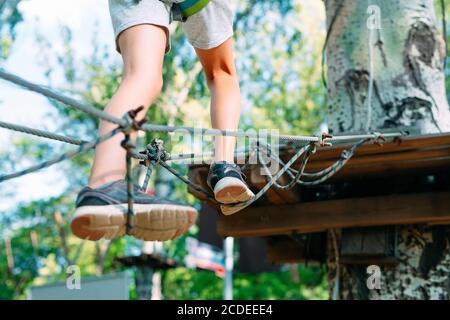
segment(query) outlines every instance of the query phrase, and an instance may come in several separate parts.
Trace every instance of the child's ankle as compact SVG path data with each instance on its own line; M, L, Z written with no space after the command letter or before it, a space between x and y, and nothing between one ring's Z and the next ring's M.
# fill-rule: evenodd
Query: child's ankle
M212 166L219 163L222 164L234 164L234 161L227 160L221 159L215 159L211 162L211 166Z

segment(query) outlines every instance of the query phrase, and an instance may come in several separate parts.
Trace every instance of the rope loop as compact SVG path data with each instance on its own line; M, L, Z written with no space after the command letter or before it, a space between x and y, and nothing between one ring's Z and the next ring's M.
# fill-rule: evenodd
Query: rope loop
M121 142L121 147L125 149L127 152L131 152L135 147L134 142L133 144L130 138L128 133L125 137Z
M373 136L374 136L372 140L373 140L373 143L379 146L381 146L386 142L386 138L384 137L382 133L378 132L373 132Z
M346 161L350 159L352 157L352 153L348 150L343 150L340 156L340 160Z
M125 124L120 126L121 129L124 134L129 134L135 131L137 131L141 130L143 125L148 121L148 117L147 119L146 115L143 119L139 120L136 119L139 113L143 110L144 110L144 106L139 106L138 108L128 111L123 118Z
M332 144L329 140L333 138L333 135L326 133L322 133L322 134L318 136L318 141L313 144L317 147L325 147L332 146ZM314 152L315 154L315 149Z
M100 119L117 125L117 127L108 133L88 142L46 131L8 123L0 121L0 127L33 135L76 145L77 148L51 159L15 173L0 176L0 182L23 176L71 158L79 154L95 148L99 144L120 133L124 134L124 138L120 145L126 150L126 173L128 206L127 215L127 234L132 228L132 223L134 196L134 186L132 180L132 158L140 159L140 164L148 166L143 188L146 191L153 168L157 163L167 170L198 193L202 194L212 201L226 207L237 207L241 209L248 206L260 198L273 186L283 189L290 189L296 184L307 186L314 186L326 181L339 171L364 143L371 141L381 146L387 138L400 140L402 136L409 135L409 132L378 133L341 136L334 137L326 132L318 136L277 135L276 137L285 142L286 148L296 150L295 155L286 163L273 151L270 145L258 140L259 134L225 130L215 130L211 131L204 128L200 130L204 135L256 138L258 141L252 142L250 150L245 152L245 158L256 155L260 161L263 156L276 161L283 166L275 175L271 174L264 160L260 162L270 178L265 186L257 193L255 197L245 202L230 204L218 203L211 192L192 182L167 164L167 160L190 159L192 155L180 155L171 157L165 150L163 141L155 138L147 147L145 151L138 153L134 150L135 146L131 138L131 134L141 130L147 132L162 132L169 133L179 129L186 130L192 134L197 133L197 128L189 127L178 127L162 125L146 124L148 118L144 116L141 120L137 120L138 114L145 109L143 105L126 113L123 118L118 118L94 107L84 104L46 88L27 81L7 72L0 68L0 78L20 86L30 91L36 92ZM313 173L304 172L310 156L315 153L319 148L342 142L348 143L352 141L359 141L349 149L342 152L340 159L325 169ZM281 185L276 181L286 172L292 180L286 185ZM292 169L292 165L300 158L301 166L299 170ZM300 180L303 176L312 181L306 181ZM242 169L251 163L247 161Z
M311 142L313 143L310 143L309 147L306 151L306 154L309 156L316 153L318 147L317 143Z
M153 165L157 164L161 161L166 161L170 160L170 154L165 150L164 145L164 141L160 139L153 139L150 144L148 144L145 151L141 151L140 154L142 154L146 155L146 159L140 160L140 165L149 166L151 162Z
M150 144L148 144L145 151L142 151L139 153L145 155L145 159L141 160L140 164L147 167L147 170L142 189L147 190L152 172L154 167L158 164L166 161L170 159L170 155L164 148L164 141L160 139L153 139Z

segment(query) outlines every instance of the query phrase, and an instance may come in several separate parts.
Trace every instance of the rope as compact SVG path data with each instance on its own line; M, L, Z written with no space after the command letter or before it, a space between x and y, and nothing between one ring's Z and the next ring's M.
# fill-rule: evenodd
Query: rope
M81 140L72 137L61 135L48 131L31 128L25 126L13 124L6 122L0 121L0 127L11 130L62 142L75 145L81 145L88 142ZM185 160L198 161L196 160L203 161L207 158L211 158L215 155L213 152L209 152L197 158L195 153L186 154L165 154L165 160L167 163L172 162L177 162ZM380 133L374 133L369 135L359 135L328 137L327 139L335 143L341 143L359 138L364 139L376 139L380 137ZM144 190L147 188L152 170L149 166L149 162L145 163L149 158L147 154L143 153L139 153L132 149L131 154L133 158L140 160L142 164L148 166L146 177L143 186ZM323 175L336 169L331 166L324 171L313 173L304 172L303 176L312 178ZM253 149L242 149L235 152L236 157L246 156L250 152L255 150ZM406 133L384 133L382 137L389 138L394 138L408 134ZM285 148L290 144L280 144L273 147L280 148ZM291 175L291 172L297 173L296 169L291 169L287 172ZM281 165L283 163L279 158L273 160L280 161ZM262 145L264 143L258 142Z
M65 143L79 146L83 144L88 143L88 141L81 140L73 137L67 136L62 135L47 131L28 127L20 125L14 124L8 122L0 121L0 127L6 129L27 134ZM146 160L147 158L146 156L137 152L133 150L132 153L132 157L139 160ZM181 160L189 158L184 155L177 155L174 161Z
M0 127L10 130L24 133L53 140L63 142L68 144L77 145L81 145L87 142L78 139L66 136L61 135L43 130L36 129L23 126L0 121Z
M446 14L445 9L444 0L440 0L440 2L442 13L442 24L443 34L445 45L445 51L446 53L444 59L443 66L444 74L445 72L447 63L448 51L448 46L447 31Z
M200 186L194 183L182 175L172 168L163 160L159 160L159 164L183 182L194 190L205 195L208 199L214 203L218 204L225 207L238 207L242 209L250 205L257 200L266 193L279 178L283 174L292 166L292 164L311 146L309 145L302 148L293 156L289 162L284 165L284 166L253 198L245 202L241 202L232 204L225 204L218 202L212 194Z
M138 113L142 111L145 107L141 106L137 108L129 111L124 119L127 125L120 127L125 135L121 145L126 151L126 177L125 177L127 185L127 214L126 229L126 233L129 234L133 226L132 227L131 221L134 214L134 208L133 210L134 200L134 188L132 178L132 157L135 146L131 140L131 133L140 130L141 126L148 120L145 116L142 120L137 120Z
M303 175L308 161L311 155L315 152L316 148L314 145L311 145L309 149L305 152L305 156L303 158L300 166L300 170L296 171L296 175L292 174L292 170L295 170L291 168L286 172L291 175L292 180L286 185L281 185L275 181L274 186L279 189L285 190L289 190L293 188L298 182ZM271 173L260 153L259 154L260 161L262 166L265 172L268 176L272 177ZM283 163L279 157L276 157L271 154L269 155L264 151L262 151L266 157L269 156L273 160L278 161L276 162L284 167L286 163Z
M76 100L62 95L44 87L30 82L17 76L7 72L0 68L0 78L10 82L27 89L30 91L35 92L47 97L55 100L91 115L100 119L122 126L126 124L123 119L117 118L111 115L91 106L82 103Z
M78 146L88 142L88 141L81 140L73 137L62 135L44 130L36 129L21 125L13 124L8 122L0 121L0 127L6 129L27 134L56 141L62 142ZM199 160L203 161L204 158L212 158L215 154L212 152L207 152L201 157L197 157L195 153L185 154L178 154L170 155L170 159L167 160L167 162L176 162L185 160L189 160L194 161ZM139 160L146 160L147 158L144 154L138 153L133 150L132 153L132 157ZM246 150L238 150L235 155L240 156L245 155Z
M331 20L327 31L325 40L322 49L321 71L322 81L325 88L327 88L327 82L325 74L325 69L326 51L328 44L329 39L335 22L344 4L344 0L340 0L339 4L338 4L334 15Z
M250 205L256 201L269 190L284 173L301 157L304 153L309 151L309 149L313 147L310 144L301 148L283 167L283 168L278 171L276 175L272 176L266 185L251 199L242 203L230 204L224 206L228 207L239 207L241 210Z
M331 169L323 171L327 171L322 177L316 180L312 181L299 181L299 184L306 186L313 186L321 184L327 181L343 168L345 165L353 156L359 148L360 146L364 144L367 140L363 140L353 146L350 150L345 150L342 154L340 159L333 165L329 167Z
M39 164L35 165L23 170L10 174L0 176L0 183L9 180L20 177L51 166L55 164L69 159L79 154L84 153L92 149L97 145L110 138L123 130L120 128L116 128L110 132L90 142L83 143L76 149L72 150L50 160L45 161Z
M59 156L15 173L0 176L0 183L4 181L19 177L51 166L55 164L69 159L79 154L84 153L94 148L99 144L109 139L119 133L122 132L126 134L133 130L140 125L140 122L136 122L132 116L135 113L139 112L140 108L131 111L120 121L125 124L116 128L104 135L96 138L92 141L88 142L84 142L67 137L41 130L37 130L22 126L12 125L8 123L2 122L1 123L8 127L14 128L15 131L19 131L56 140L72 140L73 144L77 144L79 148L66 152Z
M36 129L20 125L14 124L8 122L0 121L0 127L7 129L53 140L75 145L80 145L87 142L70 136L66 136L43 130ZM326 140L334 144L339 143L345 143L353 140L368 139L375 139L379 137L381 133L373 133L371 134L349 135L335 136L326 138ZM166 162L172 162L186 160L202 159L201 157L197 157L195 153L190 153L188 154L171 154L169 158L167 158ZM391 133L383 133L383 137L388 138L396 138L407 135L407 132L393 132ZM133 158L140 160L147 160L147 155L133 151L132 154ZM235 156L245 156L249 151L249 149L242 149L235 152ZM214 156L214 152L203 153L202 157L210 158ZM274 146L279 148L283 147L284 148L292 144L286 143L288 144L281 144Z
M74 99L70 98L39 85L30 82L17 76L7 72L0 68L0 78L20 86L34 92L38 93L96 117L102 120L110 122L123 127L127 126L126 120L115 117L94 107L82 103ZM222 136L256 138L260 138L259 134L255 132L248 132L228 130L211 129L205 128L181 127L163 125L149 124L142 124L136 129L151 132L169 133L178 131L193 134L200 134L210 136ZM305 143L318 142L321 138L313 136L283 135L267 135L273 138L290 142Z
M335 262L336 268L335 273L334 284L332 292L332 300L339 300L340 280L340 276L341 272L340 267L340 256L337 239L336 232L335 228L330 231L331 234L332 246L335 256Z
M72 107L103 120L122 126L126 125L124 120L113 116L94 107L82 103L74 99L65 96L39 85L30 82L24 79L0 69L0 78L20 86L29 90L43 95ZM239 131L212 129L203 128L183 127L149 124L144 124L140 129L150 132L171 133L169 132L181 131L193 134L197 133L200 134L214 136L226 136L241 137L258 138L258 134L253 132L249 133ZM272 135L272 137L277 137L280 139L288 141L307 142L317 141L317 137L286 135Z
M328 180L332 177L344 167L346 163L350 160L359 148L361 146L366 142L370 140L366 139L363 139L348 150L344 150L341 154L340 159L330 166L318 172L314 173L308 173L304 172L305 167L307 162L309 158L305 158L300 167L300 170L290 169L287 172L291 179L291 182L286 185L281 185L276 182L275 186L280 189L290 189L296 184L307 186L313 186L321 184ZM278 157L270 155L271 158L279 163L279 164L284 165L284 162ZM270 171L267 167L264 162L261 162L264 170L266 174L270 176ZM318 178L313 181L305 181L301 180L302 175L309 178Z
M314 185L324 182L341 169L363 143L371 139L375 141L387 138L396 138L406 134L402 132L382 134L375 133L334 137L325 133L320 136L273 135L270 137L288 141L291 146L299 143L304 144L287 163L272 154L266 156L278 162L283 167L273 176L261 157L259 135L255 133L225 130L214 130L202 128L181 127L147 124L145 116L141 121L136 120L138 113L144 109L142 106L128 112L124 117L119 119L93 107L89 106L18 77L0 69L0 77L25 88L61 102L103 120L118 124L117 128L106 134L88 142L46 131L0 121L0 127L70 144L78 145L77 149L65 153L57 157L15 173L0 176L0 183L4 181L22 176L50 166L92 149L102 142L121 132L126 136L120 145L126 149L126 170L127 192L127 234L132 229L131 220L133 215L134 189L132 178L132 163L131 158L139 159L141 164L148 166L143 188L147 189L153 168L156 164L160 165L194 190L203 194L212 201L226 207L238 207L242 209L256 201L273 186L284 189L291 189L295 184L308 185ZM155 132L173 132L178 130L189 133L216 136L224 135L228 136L258 138L252 144L252 150L244 150L244 156L257 151L262 166L270 178L264 187L251 199L245 202L230 204L224 204L217 202L212 194L183 176L168 165L166 161L175 161L195 158L195 154L180 154L172 157L165 151L161 140L153 140L145 152L137 153L131 141L130 134L140 130ZM346 152L342 153L341 158L334 164L316 173L306 173L305 169L310 156L316 151L317 147L329 146L333 143L349 142L350 141L361 140ZM285 186L279 185L277 181L286 171L292 180ZM290 167L303 156L299 171ZM309 181L301 181L302 176L317 180Z
M276 182L292 165L299 158L312 146L308 145L303 147L291 158L289 162L285 164L283 168L274 176L272 176L270 181L251 199L245 202L242 202L230 204L226 204L220 203L208 192L201 187L193 183L181 175L169 166L163 161L159 163L166 169L195 190L203 194L210 200L225 207L239 207L241 210L250 205L256 201L268 191Z
M283 189L291 189L295 184L308 185L316 185L324 182L330 178L340 170L347 162L361 145L370 138L379 140L381 136L378 132L373 134L333 137L326 136L327 139L340 142L359 137L365 138L355 145L348 151L344 151L341 156L341 159L329 167L316 173L310 173L304 172L309 156L314 152L317 145L323 144L324 138L320 139L316 144L312 143L299 151L302 155L306 150L306 154L302 162L301 167L298 171L290 167L289 163L285 164L280 158L270 154L270 158L276 161L284 167L281 171L288 173L292 179L290 183L284 186L277 183L278 178L274 178L271 174L265 163L261 158L260 152L258 157L265 171L271 179L255 198L245 203L227 204L222 204L216 201L212 194L184 177L168 165L165 161L171 159L169 155L163 150L163 143L159 140L156 144L155 139L147 148L147 152L141 153L135 152L133 147L128 144L129 140L125 139L122 145L127 151L127 185L130 184L131 157L141 160L141 164L147 165L147 171L144 183L142 188L147 189L149 181L154 165L159 164L193 189L203 194L210 200L222 205L229 207L241 206L246 207L258 199L273 185L278 188ZM111 137L120 131L124 131L123 127L118 128L106 136L99 138L89 143L41 130L32 129L27 127L0 122L0 126L5 128L27 133L47 138L80 145L79 149L72 151L61 156L25 170L12 174L0 177L0 182L14 178L48 167L53 164L57 163L83 152L90 150L103 141ZM133 204L130 201L128 212L128 219L133 215ZM302 176L312 178L321 177L314 181L301 181ZM387 133L387 137L398 137L399 133ZM187 155L177 155L178 159L186 158L192 156L192 154ZM133 127L132 121L125 121L129 127ZM129 189L129 198L132 202L132 189ZM261 151L258 146L264 144L260 142L256 145L258 151ZM251 152L255 152L255 147L251 150L245 150ZM132 227L128 224L128 230Z
M147 146L146 154L147 160L140 163L147 166L146 176L144 181L143 188L146 189L155 163L160 165L184 183L194 190L204 195L211 201L217 204L222 204L216 200L213 194L205 189L189 180L166 163L167 159L170 159L170 156L164 152L162 145L162 141L156 141L154 140L151 144ZM247 166L249 163L245 163L243 167Z
M124 139L120 145L126 150L126 177L125 177L127 184L127 214L126 229L126 233L129 234L132 228L131 219L134 214L133 206L134 198L134 194L132 178L132 170L131 155L131 151L135 148L131 141L129 132L127 133Z
M207 198L215 203L219 204L219 203L214 197L211 193L206 190L198 185L192 182L188 179L186 178L171 167L164 161L160 161L159 164L164 168L175 176L184 183L190 187L194 190L206 196Z
M165 161L168 162L176 162L186 160L190 160L195 163L198 159L201 163L203 161L210 160L214 158L215 152L202 152L201 156L196 155L195 153L177 154L170 154L169 158ZM234 157L238 158L245 157L254 149L245 148L242 148L235 151L234 156ZM279 144L274 146L274 147L279 148L286 148L288 144Z
M142 188L147 191L150 179L154 166L161 160L165 160L168 156L164 150L163 141L158 139L154 139L151 143L147 145L147 150L141 153L146 155L147 159L140 162L141 165L147 166L146 174Z
M372 114L372 101L374 81L374 68L373 53L374 45L373 41L374 33L374 26L370 26L369 31L368 43L369 61L369 77L368 86L367 109L367 117L366 124L365 128L366 132L369 132L371 126ZM369 0L369 1L369 6L371 6L373 1Z

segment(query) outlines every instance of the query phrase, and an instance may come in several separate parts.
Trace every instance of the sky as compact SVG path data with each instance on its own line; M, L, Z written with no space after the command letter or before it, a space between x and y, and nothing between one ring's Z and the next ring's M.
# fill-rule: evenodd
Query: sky
M61 31L61 26L68 26L73 34L73 43L77 52L77 57L90 56L92 36L97 31L97 38L101 46L106 45L111 53L115 53L115 46L113 32L110 20L107 0L88 0L66 1L44 0L22 0L20 6L24 21L18 25L16 32L17 36L12 48L10 58L0 66L8 71L35 83L47 85L44 67L37 54L39 47L36 38L37 33L43 35L52 45L52 50L57 52L62 50ZM47 99L37 94L28 92L0 80L0 118L4 121L20 124L27 126L54 131L55 119L48 114L53 110ZM5 201L0 202L0 211L4 212L13 207L20 201L29 201L46 198L53 195L59 195L60 191L67 187L62 170L56 165L50 168L2 184L1 190L14 194ZM323 10L319 1L313 2L306 0L299 0L303 7L299 21L306 22L310 19L316 20L322 18ZM22 138L24 135L0 129L0 152L15 152L10 140ZM63 88L64 80L56 77L51 80ZM116 52L111 59L121 59ZM304 23L305 27L315 24Z
M20 5L20 10L23 15L24 21L17 26L17 37L12 48L11 54L7 61L0 66L6 70L35 83L47 84L42 63L36 56L36 51L39 47L36 42L36 33L44 34L47 39L52 43L52 49L58 50L61 43L60 27L66 24L73 32L73 40L79 56L85 56L90 53L91 37L86 35L98 30L98 38L102 45L107 45L114 53L114 38L108 10L108 0L88 0L66 1L44 0L23 0ZM55 120L47 115L53 109L47 99L36 94L23 90L0 80L0 118L5 121L43 129L51 129ZM17 180L7 182L2 185L2 191L12 192L14 196L5 201L0 202L0 211L5 211L19 201L26 201L40 199L59 194L61 189L66 187L66 181L62 177L57 165L53 167ZM10 140L24 137L19 133L12 133L0 128L0 151L13 152Z

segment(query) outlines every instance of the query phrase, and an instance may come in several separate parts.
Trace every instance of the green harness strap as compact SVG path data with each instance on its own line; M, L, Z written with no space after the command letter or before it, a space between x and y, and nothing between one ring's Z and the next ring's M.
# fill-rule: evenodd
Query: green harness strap
M191 16L197 13L205 7L206 7L211 0L184 0L184 1L172 4L172 12L173 20L178 21L184 22L185 21Z
M210 1L211 0L186 0L178 4L183 12L183 16L188 17L189 17L195 14L207 6Z

